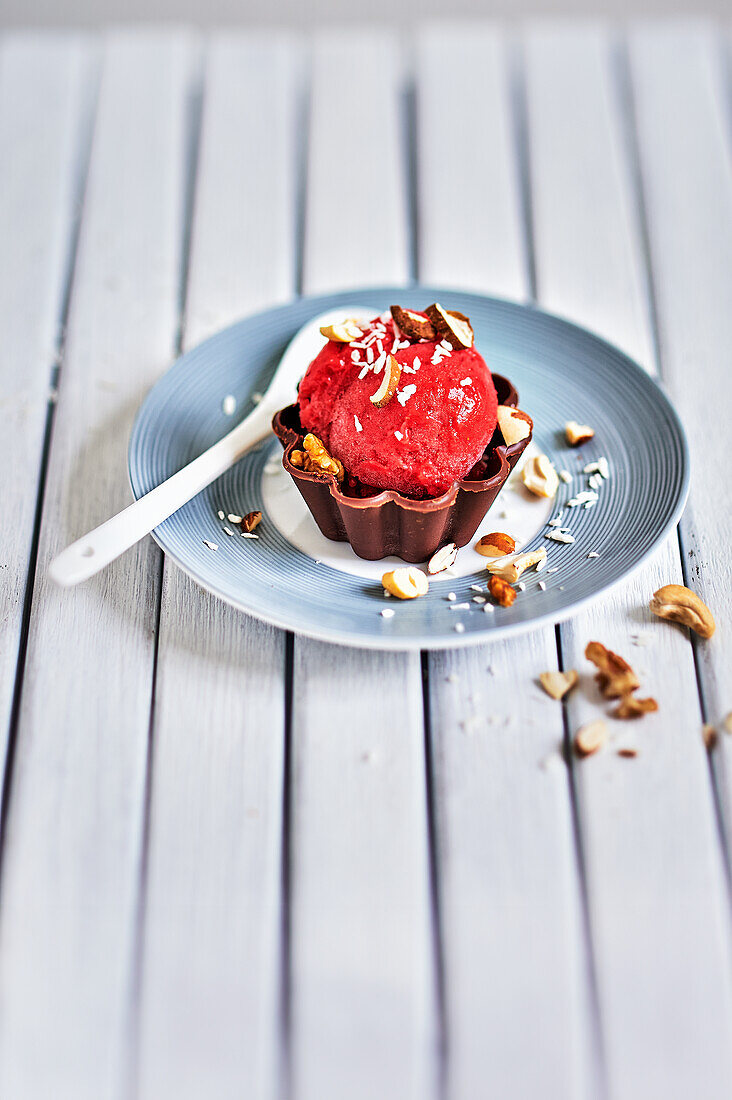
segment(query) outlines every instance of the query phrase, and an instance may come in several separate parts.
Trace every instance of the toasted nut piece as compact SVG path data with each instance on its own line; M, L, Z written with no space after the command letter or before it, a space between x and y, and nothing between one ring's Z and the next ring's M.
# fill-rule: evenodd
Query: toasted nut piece
M530 459L524 464L521 475L523 483L530 492L538 496L551 499L556 495L559 485L559 480L555 469L546 455L540 454Z
M493 558L502 557L513 553L516 547L515 540L510 536L502 532L493 532L480 538L474 548L480 555Z
M382 378L381 383L376 392L370 396L370 400L376 407L381 408L385 407L392 399L397 389L401 373L401 366L393 355L390 354L387 359Z
M472 347L474 340L474 334L468 317L457 311L446 311L438 302L427 307L425 312L432 323L436 334L448 341L454 349L460 349Z
M456 559L458 550L457 546L454 542L446 545L438 550L430 559L428 565L428 573L434 575L452 566Z
M329 340L341 343L349 343L363 335L363 330L355 321L349 319L327 326L320 327L321 334Z
M577 447L587 442L593 438L595 433L593 429L587 425L581 425L575 421L570 421L565 424L565 437L568 444L573 447Z
M630 694L625 694L621 699L613 714L614 717L620 719L631 719L640 717L647 713L659 711L657 700L650 698L640 699L635 696Z
M715 633L715 621L708 607L696 594L686 587L674 583L658 588L649 604L650 610L659 617L681 623L693 630L703 638L709 638Z
M539 678L542 686L547 694L556 700L560 700L578 683L578 672L573 669L566 672L556 671L550 671L541 673Z
M393 595L401 599L411 599L427 594L429 583L427 577L422 571L414 567L404 567L385 573L382 577L382 583L385 589Z
M497 409L497 422L506 444L510 446L527 438L533 430L533 421L526 413L514 407L499 405Z
M636 758L638 755L638 750L632 747L625 747L617 750L617 755L621 757L628 758Z
M238 524L244 532L250 533L258 526L261 521L262 517L261 511L253 511L242 517Z
M596 679L603 695L607 698L620 698L636 690L640 685L638 680L630 665L621 657L608 649L599 642L592 641L586 646L585 657L598 667L598 673Z
M492 576L488 584L488 589L490 593L499 605L506 607L510 606L514 603L517 594L516 591L508 582L497 576Z
M507 562L501 561L488 561L485 568L492 574L512 584L517 582L523 573L533 565L539 572L547 558L546 548L542 547L535 551L520 555Z
M393 320L402 335L411 340L434 340L435 332L432 322L426 317L420 314L393 304L390 308Z
M606 723L599 719L582 726L577 732L574 741L575 750L579 756L587 756L599 750L605 742L607 737Z
M711 750L715 747L718 737L716 728L710 724L704 724L702 728L702 738L707 749Z
M340 484L346 474L340 461L332 457L318 438L310 433L305 436L303 443L304 451L293 450L290 455L292 465L302 468L306 473L325 473L333 475Z

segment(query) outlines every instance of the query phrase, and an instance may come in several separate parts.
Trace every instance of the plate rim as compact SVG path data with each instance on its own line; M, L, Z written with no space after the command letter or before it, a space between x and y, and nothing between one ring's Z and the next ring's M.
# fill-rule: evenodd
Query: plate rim
M644 376L645 380L656 388L676 429L681 451L681 478L677 501L672 513L639 559L619 576L573 602L559 612L548 611L527 621L475 630L446 637L427 634L378 637L342 630L295 627L277 615L253 610L199 575L166 545L156 529L150 534L166 557L199 586L237 610L275 628L327 643L349 645L355 648L386 651L405 651L459 649L495 642L568 621L639 571L655 554L683 515L689 495L691 477L689 445L683 423L661 379L649 373L632 356L602 335L562 314L547 310L532 301L523 301L461 288L411 282L406 284L367 285L310 295L295 295L286 302L255 310L222 327L175 358L147 391L137 410L130 433L127 451L127 473L133 499L140 499L135 487L133 471L133 449L144 409L157 388L186 355L201 349L244 322L265 313L284 313L298 303L328 304L328 308L337 308L334 298L343 300L343 304L361 294L389 295L400 290L424 291L436 298L440 293L459 294L484 302L491 302L520 314L526 312L538 314L583 336L588 336Z

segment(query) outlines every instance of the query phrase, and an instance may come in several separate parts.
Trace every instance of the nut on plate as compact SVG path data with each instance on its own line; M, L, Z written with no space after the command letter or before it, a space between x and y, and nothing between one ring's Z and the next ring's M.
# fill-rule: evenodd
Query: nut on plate
M600 690L606 698L621 698L636 690L641 684L630 665L621 657L608 649L599 642L592 641L586 646L585 657L594 664L599 670L596 677Z
M607 732L606 723L601 719L597 719L584 725L577 731L574 741L575 750L579 756L588 756L599 750L604 744L607 738Z
M475 545L474 549L481 555L492 558L504 557L513 553L516 547L515 540L507 534L502 532L492 532L492 533L482 536Z
M542 547L534 551L519 555L507 562L502 561L488 561L485 568L493 575L511 584L515 584L528 568L535 567L539 572L547 560L547 551Z
M474 333L468 317L460 312L446 310L438 302L428 306L425 311L434 328L436 335L446 340L455 349L462 349L472 347L474 340Z
M320 329L321 334L327 339L335 342L344 343L349 343L363 335L363 331L359 325L352 319L345 320L328 326L322 326Z
M594 430L587 425L582 425L575 421L568 421L565 425L565 438L569 446L576 447L580 446L594 438Z
M370 396L370 401L378 408L383 408L390 402L396 392L401 374L401 367L394 355L390 354L387 359L380 385L375 393Z
M244 533L251 533L258 526L261 521L262 517L261 511L253 511L240 518L238 526L239 525Z
M688 627L705 639L711 638L715 631L715 621L709 608L694 592L682 585L670 584L657 589L649 605L650 610L660 618L677 622Z
M430 559L428 563L428 573L433 575L443 571L451 567L454 563L456 559L458 551L457 545L453 542L448 544L437 550Z
M565 672L559 671L549 671L541 673L539 678L544 691L551 697L556 700L561 700L578 682L579 677L576 670L572 669Z
M515 601L517 595L516 591L509 583L499 576L492 576L488 584L488 589L490 593L499 605L505 607L511 606Z
M385 573L382 577L382 583L384 588L393 595L401 599L412 599L426 594L429 587L428 577L420 570L412 566L399 568Z
M521 475L524 486L532 493L537 496L551 499L556 495L559 485L559 479L555 469L548 457L543 453L527 460L522 469Z
M435 332L432 322L423 315L393 304L390 308L393 321L401 334L410 340L434 340Z
M533 419L527 414L512 406L498 405L497 410L497 422L506 444L510 446L527 438L533 429Z

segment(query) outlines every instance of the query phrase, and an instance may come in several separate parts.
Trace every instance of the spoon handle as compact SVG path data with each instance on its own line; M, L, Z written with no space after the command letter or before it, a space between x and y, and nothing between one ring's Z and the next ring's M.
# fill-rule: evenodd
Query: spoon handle
M93 576L135 544L238 461L244 453L269 434L273 412L270 402L263 402L223 438L186 466L119 513L62 551L50 564L49 575L59 585L72 586Z

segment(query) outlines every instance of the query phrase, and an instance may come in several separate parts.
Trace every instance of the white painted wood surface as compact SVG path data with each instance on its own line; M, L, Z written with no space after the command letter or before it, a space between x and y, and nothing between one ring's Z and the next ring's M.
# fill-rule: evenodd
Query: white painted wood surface
M2 513L13 520L4 524L0 568L0 765L4 770L7 733L9 729L41 466L50 388L60 343L70 254L73 247L76 205L86 155L86 109L92 98L89 43L80 37L50 36L44 39L15 33L0 39L0 239L3 243L3 262L0 268L0 407L3 419L0 434L0 468L3 472ZM42 167L39 163L39 148L45 153Z
M215 1064L217 1097L272 1097L279 1060L281 851L285 679L284 634L240 614L204 591L166 562L162 599L154 724L150 836L141 979L139 1097L201 1097L210 1083L211 1066ZM295 105L294 51L284 38L217 34L206 52L202 129L197 169L184 341L189 347L244 314L290 296L294 286ZM221 502L228 511L241 507L235 502Z
M689 22L658 28L657 38L649 25L630 35L630 62L637 117L642 178L648 216L649 242L653 262L662 370L666 384L680 408L689 438L692 464L691 500L682 524L687 579L713 610L718 628L712 641L696 645L707 720L717 726L732 709L732 664L729 657L732 638L732 567L727 549L732 531L732 489L726 477L717 475L727 461L727 430L717 431L717 424L727 424L732 414L729 361L732 320L729 305L732 288L732 172L730 161L729 36L722 40L709 25ZM724 798L727 844L732 836L732 745L723 737L714 758Z
M450 1059L448 1085L452 1096L503 1095L583 1096L592 1036L586 989L569 787L561 755L563 724L561 709L535 687L539 672L557 667L555 631L547 629L505 643L430 657L430 685ZM430 182L420 190L419 278L439 283L445 280L461 283L462 260L470 289L526 297L529 291L517 152L515 110L507 39L495 29L475 28L468 34L442 26L421 36L418 58L418 176ZM449 130L455 118L464 134L459 170L433 135ZM459 242L448 230L458 216Z
M627 722L612 723L612 749L594 759L575 764L609 1095L620 1097L684 1097L697 1090L710 1098L728 1095L732 1084L726 1036L731 1026L729 967L719 963L729 957L726 885L718 846L691 648L683 633L655 619L647 609L648 599L661 584L682 580L677 540L673 537L651 563L599 604L560 628L564 665L588 672L583 654L587 641L594 637L624 655L642 674L643 694L654 694L662 708L636 728ZM610 39L602 28L592 27L572 31L537 25L526 36L526 69L536 273L540 303L603 333L652 367L652 340L638 212L631 189L633 175ZM571 730L596 715L600 698L594 687L582 688L567 700ZM632 763L617 756L616 747L637 745L642 756ZM633 634L647 638L648 648L634 648ZM684 897L695 897L693 906L678 903Z
M436 1084L435 1005L429 901L421 678L417 654L381 654L322 645L299 637L295 639L291 808L292 1068L296 1100L349 1096L355 1100L429 1097ZM393 36L374 33L355 43L351 34L319 36L314 49L304 265L304 291L371 281L397 282L407 277L406 185L400 128L401 72ZM348 159L333 135L355 131L363 142L364 156ZM347 227L347 245L340 234Z
M622 51L605 26L534 23L516 40L485 24L433 27L408 46L387 30L316 34L306 67L303 48L275 35L117 30L103 40L14 34L0 41L0 229L7 261L0 272L0 387L3 514L13 516L0 569L0 740L8 730L51 371L58 351L67 277L71 277L69 320L53 434L0 872L0 1095L19 1100L219 1095L302 1099L508 1096L726 1097L732 1088L729 900L714 797L719 786L728 851L732 801L728 742L723 736L709 763L699 735L703 712L716 723L732 708L728 652L730 490L708 470L722 467L729 402L732 201L728 85L717 29L693 22L632 28L628 61L636 118L628 118ZM662 709L638 725L615 723L609 749L568 769L557 751L564 733L598 711L589 675L563 710L539 692L534 677L558 661L555 632L428 658L428 757L419 656L366 653L286 637L226 608L167 565L148 541L83 590L64 594L49 586L44 568L63 544L129 501L124 462L132 413L176 351L184 298L183 344L190 346L241 314L287 298L301 280L304 291L406 280L416 267L421 279L525 298L535 275L540 303L599 331L655 370L651 301L657 309L661 369L689 428L695 474L683 531L687 576L715 610L718 634L693 648L682 630L650 619L645 607L652 588L682 572L676 543L600 606L560 628L561 660L586 670L581 651L593 635L630 658ZM74 226L99 53L103 72L76 263ZM406 83L409 60L417 60L416 103ZM353 135L362 155L343 156L343 135ZM638 745L638 760L618 758L619 745ZM200 96L204 113L200 149L194 140ZM295 652L289 726L288 653ZM523 64L529 128L521 127ZM631 633L650 636L648 647L630 646Z
M148 732L160 554L150 543L141 545L90 586L71 593L52 588L44 573L47 562L65 543L128 501L125 456L132 416L145 392L169 362L175 339L181 237L186 96L192 47L186 34L119 32L108 40L79 248L51 452L4 860L0 922L0 1094L22 1099L46 1095L79 1100L117 1097L129 1064L128 1022L134 959Z

